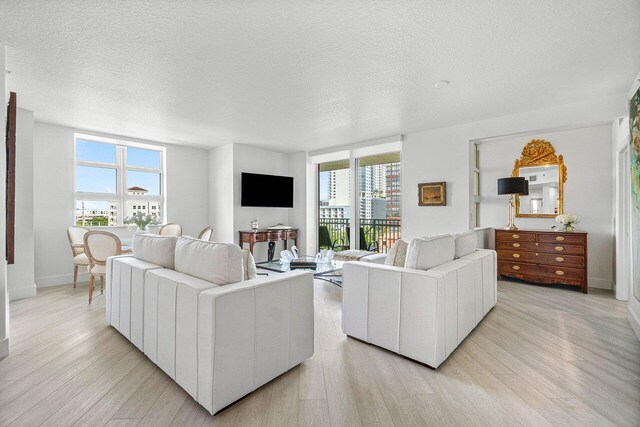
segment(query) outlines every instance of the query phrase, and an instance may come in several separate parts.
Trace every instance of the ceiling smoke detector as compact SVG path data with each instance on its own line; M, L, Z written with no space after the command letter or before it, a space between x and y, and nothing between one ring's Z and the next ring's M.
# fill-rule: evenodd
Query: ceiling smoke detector
M434 87L438 89L446 87L450 84L450 81L446 80L441 80L434 84Z

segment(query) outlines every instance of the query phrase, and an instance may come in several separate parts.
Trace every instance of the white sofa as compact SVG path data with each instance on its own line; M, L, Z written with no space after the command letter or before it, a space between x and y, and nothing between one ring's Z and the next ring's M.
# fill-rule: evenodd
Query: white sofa
M243 281L242 252L236 245L200 241L196 239L141 235L135 235L133 242L134 255L109 258L107 262L106 294L106 319L212 414L217 412L312 356L314 350L313 277L311 272L290 272L259 279Z
M450 235L412 240L408 248L405 267L390 266L363 262L348 262L343 265L342 328L346 335L384 348L435 368L441 364L475 327L497 302L497 257L494 250L475 249L475 238L468 233L456 244L456 239ZM462 250L465 245L471 249Z

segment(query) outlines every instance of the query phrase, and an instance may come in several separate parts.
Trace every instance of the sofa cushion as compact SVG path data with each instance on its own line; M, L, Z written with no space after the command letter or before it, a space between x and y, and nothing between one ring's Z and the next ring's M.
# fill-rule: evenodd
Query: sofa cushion
M176 271L220 285L241 282L243 279L242 256L242 251L239 246L232 244L202 241L194 238L186 237L180 237L177 241L175 249L175 269Z
M425 238L415 238L411 240L408 246L405 267L413 269L427 270L433 267L453 260L455 252L455 244L453 236L449 235L444 235Z
M406 258L408 245L404 240L400 239L393 244L389 250L385 259L384 264L393 266L402 267L405 265Z
M132 244L134 257L138 259L170 269L174 269L174 255L177 237L155 235L147 233L136 233L133 237Z
M474 230L468 230L467 232L459 233L454 235L455 245L455 258L457 259L470 254L476 250L477 238Z
M243 263L243 279L248 280L257 279L257 271L254 257L248 249L242 249Z

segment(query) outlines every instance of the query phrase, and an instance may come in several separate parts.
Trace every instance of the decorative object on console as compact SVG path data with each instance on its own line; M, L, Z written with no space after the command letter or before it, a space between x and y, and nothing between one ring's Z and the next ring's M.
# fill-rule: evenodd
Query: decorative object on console
M293 255L294 259L300 258L299 257L298 250L296 245L294 245L293 247L292 245L291 251Z
M580 287L583 293L587 293L587 232L561 232L542 230L518 230L517 232L500 230L495 230L495 239L498 256L498 276L509 276L534 283L551 284L564 284Z
M259 221L255 218L250 222L250 226L251 230L256 231L259 229Z
M574 226L580 222L580 217L573 214L563 214L556 216L555 221L563 225L563 232L572 232L576 229Z
M519 177L511 177L507 178L501 178L497 180L498 190L498 195L510 195L508 217L508 223L505 229L508 230L518 230L514 223L514 202L515 196L528 194L528 182L525 178Z
M520 159L515 160L514 168L512 172L512 177L524 177L529 183L529 194L523 195L516 195L515 200L516 217L554 218L557 214L563 214L563 186L567 179L567 171L562 155L556 155L554 146L548 141L540 139L532 139L523 149Z
M432 182L430 183L422 183L418 184L418 206L446 206L446 182Z
M276 242L269 242L268 245L268 253L267 260L268 262L272 262L274 257L275 251Z

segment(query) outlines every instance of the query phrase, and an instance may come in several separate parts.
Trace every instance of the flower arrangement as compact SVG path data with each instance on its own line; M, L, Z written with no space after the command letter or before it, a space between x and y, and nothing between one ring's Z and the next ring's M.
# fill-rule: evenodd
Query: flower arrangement
M145 214L141 212L136 212L134 215L126 217L124 220L124 224L135 224L140 230L144 231L147 225L152 224L157 224L158 222L155 216Z
M580 222L580 218L576 215L572 214L561 214L555 217L555 221L563 225L564 227L563 231L570 232L575 230L574 226Z

